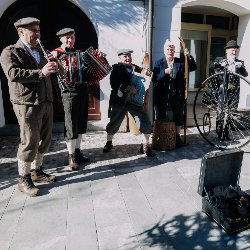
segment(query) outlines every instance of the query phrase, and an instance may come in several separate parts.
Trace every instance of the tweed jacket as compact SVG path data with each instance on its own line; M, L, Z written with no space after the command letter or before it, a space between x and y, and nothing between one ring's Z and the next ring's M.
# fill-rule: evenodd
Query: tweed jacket
M35 60L25 47L21 40L17 40L16 44L6 47L2 52L0 58L0 62L6 76L8 80L9 91L10 97L11 102L16 104L35 105L47 101L53 101L52 85L50 77L44 77L41 70L47 61L41 51L39 51L41 60L39 64Z

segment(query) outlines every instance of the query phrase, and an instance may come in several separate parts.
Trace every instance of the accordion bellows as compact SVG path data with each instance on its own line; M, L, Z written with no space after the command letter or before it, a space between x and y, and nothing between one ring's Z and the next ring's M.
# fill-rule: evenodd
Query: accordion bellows
M93 47L90 47L83 53L82 58L84 66L84 70L86 75L86 81L89 83L95 83L101 80L107 75L108 75L112 68L106 59L107 58L99 57Z
M100 57L96 51L93 47L89 47L86 51L82 52L82 51L63 53L63 55L60 59L65 70L66 74L65 76L67 84L73 87L76 84L96 83L103 79L112 69L105 57ZM57 50L57 51L62 53L61 50Z

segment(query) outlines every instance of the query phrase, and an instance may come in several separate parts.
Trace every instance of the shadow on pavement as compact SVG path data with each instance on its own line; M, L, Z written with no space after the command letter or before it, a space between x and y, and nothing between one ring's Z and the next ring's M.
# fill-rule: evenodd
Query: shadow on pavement
M157 247L160 249L209 249L224 250L228 249L233 250L238 250L237 242L240 241L246 242L246 243L250 241L250 235L246 231L238 234L239 235L232 235L228 236L221 228L209 219L206 215L201 212L199 212L189 216L182 214L177 215L170 220L162 219L155 225L147 229L138 235L133 236L138 237L141 244L143 248L150 248ZM249 244L246 244L245 248L240 249L249 249Z

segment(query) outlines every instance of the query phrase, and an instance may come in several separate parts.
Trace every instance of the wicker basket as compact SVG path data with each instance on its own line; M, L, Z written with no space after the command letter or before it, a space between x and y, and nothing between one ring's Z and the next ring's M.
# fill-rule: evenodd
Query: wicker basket
M154 122L153 135L152 142L152 146L154 149L158 149L163 150L172 149L176 148L176 127L175 122L171 121L161 120L157 120Z

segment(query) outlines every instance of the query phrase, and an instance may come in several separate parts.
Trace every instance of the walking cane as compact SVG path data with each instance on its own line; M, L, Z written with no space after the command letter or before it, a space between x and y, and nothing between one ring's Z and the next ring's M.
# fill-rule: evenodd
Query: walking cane
M187 120L187 106L188 90L189 74L188 59L186 54L185 56L185 47L186 49L185 43L182 37L179 37L180 43L184 53L185 63L185 69L184 73L185 83L185 88L184 105L184 142L186 145L186 140Z

